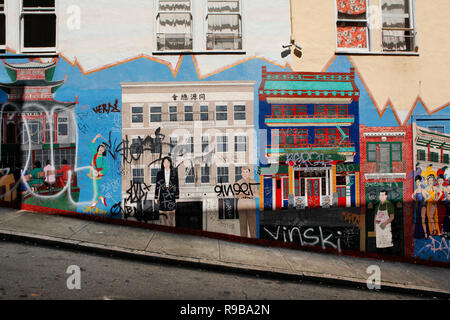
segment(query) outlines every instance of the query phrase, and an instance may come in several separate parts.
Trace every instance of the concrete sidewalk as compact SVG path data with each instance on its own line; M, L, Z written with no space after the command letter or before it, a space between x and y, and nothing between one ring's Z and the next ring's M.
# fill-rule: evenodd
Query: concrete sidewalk
M0 238L12 241L29 241L47 245L56 245L60 247L106 254L121 257L151 261L175 263L193 267L260 275L292 280L313 281L337 285L348 285L366 288L366 280L369 276L366 271L369 265L378 265L381 270L381 290L418 294L450 299L450 268L444 268L326 254L295 250L251 245L195 236L165 232L125 226L120 226L80 219L27 212L4 208L0 208Z

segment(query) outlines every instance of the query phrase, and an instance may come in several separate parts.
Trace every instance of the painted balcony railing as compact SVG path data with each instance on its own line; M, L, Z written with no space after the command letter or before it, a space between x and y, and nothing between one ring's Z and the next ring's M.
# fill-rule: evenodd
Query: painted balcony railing
M347 126L351 126L355 121L355 117L352 115L338 115L334 116L326 115L266 115L265 124L268 126L276 126L280 127L285 126L299 125L304 126L327 126L334 125Z
M336 143L326 143L304 144L298 144L268 145L266 152L268 154L280 154L292 152L303 151L327 151L336 150L337 153L352 153L356 151L354 143L347 142L343 141L340 141Z

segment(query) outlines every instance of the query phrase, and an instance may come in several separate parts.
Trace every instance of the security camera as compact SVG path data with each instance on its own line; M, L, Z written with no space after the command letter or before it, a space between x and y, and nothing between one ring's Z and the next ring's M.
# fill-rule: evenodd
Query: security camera
M288 49L281 52L281 57L284 58L288 56L291 52L291 49L293 45L294 47L294 55L301 59L302 55L302 51L301 53L302 47L298 44L294 42L296 41L292 39L288 45L282 45L282 48L288 48Z

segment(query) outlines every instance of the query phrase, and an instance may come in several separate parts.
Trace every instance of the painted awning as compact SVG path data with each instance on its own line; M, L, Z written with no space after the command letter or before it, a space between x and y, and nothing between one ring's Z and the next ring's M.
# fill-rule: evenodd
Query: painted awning
M359 101L360 93L354 82L354 69L351 69L350 73L314 73L284 72L267 72L263 66L263 80L259 89L259 100L266 100L271 104L289 104L293 103L312 104L349 104L353 101Z

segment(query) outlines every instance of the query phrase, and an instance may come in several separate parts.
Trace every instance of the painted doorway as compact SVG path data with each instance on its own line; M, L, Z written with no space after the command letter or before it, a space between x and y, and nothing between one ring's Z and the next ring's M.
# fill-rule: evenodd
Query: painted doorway
M315 178L313 179L307 179L307 195L308 207L312 208L316 208L320 207L320 180L319 178Z
M346 187L337 187L338 205L338 207L343 208L341 207L346 207Z
M276 187L275 194L275 210L281 210L282 206L282 178L276 178L275 181L276 179L275 189Z

